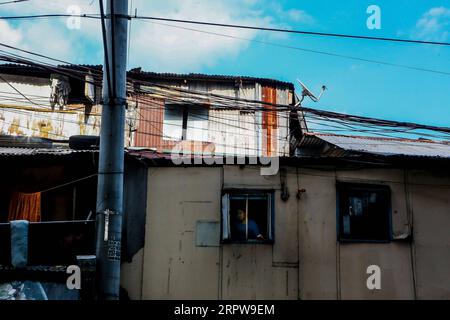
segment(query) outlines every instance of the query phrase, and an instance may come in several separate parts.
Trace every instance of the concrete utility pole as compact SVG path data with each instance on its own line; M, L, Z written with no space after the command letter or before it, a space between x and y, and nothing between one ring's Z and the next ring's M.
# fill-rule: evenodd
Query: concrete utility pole
M99 168L97 196L97 208L96 251L98 271L97 281L99 292L98 299L111 300L119 299L121 245L123 205L124 144L125 109L126 99L126 73L127 51L127 35L128 21L125 17L128 13L128 0L106 0L105 36L104 43L106 52L103 73L103 101L100 142Z

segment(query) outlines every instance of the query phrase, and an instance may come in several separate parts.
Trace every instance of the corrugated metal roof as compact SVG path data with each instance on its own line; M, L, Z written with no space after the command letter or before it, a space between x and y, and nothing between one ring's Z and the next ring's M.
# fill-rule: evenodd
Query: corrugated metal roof
M196 73L181 74L173 73L161 73L146 71L142 71L140 67L127 71L127 75L131 77L143 80L162 80L168 81L172 80L181 81L187 80L200 81L237 82L235 81L252 82L258 82L256 83L271 85L287 87L293 90L295 86L291 83L273 79L257 77L226 75L212 75ZM37 67L11 63L4 64L0 64L0 73L42 76L46 76L56 71L47 70ZM103 71L101 65L93 65L81 64L79 65L59 65L53 69L63 71L69 74L71 70L78 72L83 72L87 73L89 69L99 72Z
M182 81L186 80L203 81L235 82L237 81L250 82L256 82L261 84L276 85L290 88L294 90L294 85L289 82L285 82L273 79L256 77L244 76L222 75L212 75L196 73L181 74L171 73L158 73L154 72L142 71L138 68L128 71L128 75L134 78L138 77L138 78L147 80L151 79L160 80L175 80Z
M89 65L85 64L73 65L59 65L50 69L45 69L40 67L20 64L10 63L6 63L4 64L0 64L0 73L14 75L20 75L38 77L47 77L51 74L59 71L67 75L73 73L78 76L80 72L87 74L89 70L97 71L93 75L97 80L99 79L98 75L102 70L102 65Z
M450 158L450 145L449 143L426 140L418 140L395 138L382 138L374 137L354 136L327 134L309 133L308 136L314 136L320 139L347 151L354 151L389 156L401 155L402 156L423 157Z
M68 155L76 153L94 153L99 151L97 150L78 150L58 148L54 148L50 149L46 148L28 148L6 147L0 147L0 157L6 157L27 156L48 155L57 156Z

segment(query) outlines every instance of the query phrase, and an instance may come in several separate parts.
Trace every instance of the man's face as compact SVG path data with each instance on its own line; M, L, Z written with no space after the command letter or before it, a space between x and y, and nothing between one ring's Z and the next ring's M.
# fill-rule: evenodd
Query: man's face
M238 221L243 222L245 221L246 215L245 211L241 210L238 210L237 213L237 217Z

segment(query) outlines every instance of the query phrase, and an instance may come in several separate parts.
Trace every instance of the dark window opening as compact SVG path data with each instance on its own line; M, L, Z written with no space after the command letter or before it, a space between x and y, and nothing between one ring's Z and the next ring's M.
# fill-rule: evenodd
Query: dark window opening
M8 183L4 183L0 186L0 190L3 195L0 200L0 223L6 223L10 220L27 220L39 222L54 221L65 221L80 220L95 219L96 201L97 179L94 175L86 179L77 181L88 173L78 173L70 174L57 171L57 167L50 167L45 169L41 168L33 168L21 171L23 172L28 171L30 172L19 177L15 171L11 174L16 176L16 181ZM16 200L20 194L31 194L40 193L40 199L35 201L31 209L31 203L25 199ZM30 216L29 212L36 212L40 211L40 219L36 220L32 219L28 219ZM28 210L19 212L19 208L26 207ZM38 173L39 169L43 173ZM53 171L53 176L49 173Z
M385 186L360 184L338 183L338 240L363 241L391 241L391 197L389 187Z
M273 216L272 193L254 193L234 192L223 195L222 203L222 240L230 242L267 242L273 241Z

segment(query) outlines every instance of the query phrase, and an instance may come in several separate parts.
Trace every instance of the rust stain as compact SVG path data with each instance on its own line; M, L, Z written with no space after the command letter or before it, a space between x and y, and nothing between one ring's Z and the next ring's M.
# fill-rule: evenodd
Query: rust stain
M20 119L18 118L14 118L10 126L9 125L8 133L11 135L22 135L24 134L22 130L20 130Z
M41 120L37 122L36 129L39 133L39 136L43 138L49 138L49 135L52 134L53 128L51 121L43 120Z
M265 139L263 139L263 156L276 156L278 147L277 140L277 134L278 122L277 113L274 106L270 105L264 105L264 109L262 119L263 120L262 127L265 132ZM262 95L263 101L271 104L277 104L276 94L277 96L277 89L273 87L268 87L266 86L262 88Z
M77 116L78 116L79 132L80 135L85 135L86 133L86 126L84 122L85 120L85 115L82 113L78 113Z

